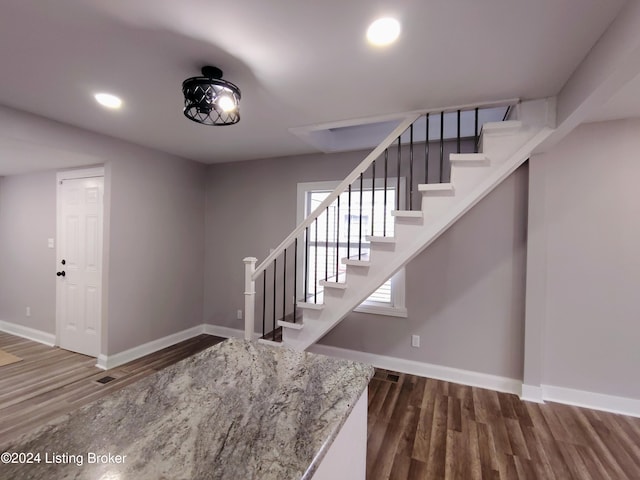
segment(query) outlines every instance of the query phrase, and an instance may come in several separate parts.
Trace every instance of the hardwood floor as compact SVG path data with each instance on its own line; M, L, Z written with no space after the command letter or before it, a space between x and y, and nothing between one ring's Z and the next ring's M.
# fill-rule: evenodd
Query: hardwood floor
M57 348L53 348L15 336L0 332L0 349L22 358L20 362L0 367L0 444L60 415L64 414L176 362L224 340L220 337L201 335L110 370L105 371L95 367L96 359ZM107 376L114 377L112 381L102 384L96 381Z
M377 370L369 386L367 480L515 479L598 480L640 479L640 419L552 403L542 405L522 401L514 395L392 372Z
M367 480L388 480L497 479L604 480L640 479L640 419L552 403L542 405L520 401L517 396L384 370L377 370L369 386ZM0 444L37 426L148 375L223 340L218 337L202 335L108 371L95 368L95 359L37 343L0 332L0 348L22 358L21 362L0 367ZM97 380L109 375L115 379L102 385Z

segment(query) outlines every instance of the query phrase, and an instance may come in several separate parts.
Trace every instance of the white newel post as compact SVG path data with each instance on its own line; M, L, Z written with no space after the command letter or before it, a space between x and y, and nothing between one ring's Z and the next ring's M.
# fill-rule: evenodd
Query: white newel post
M255 297L255 282L252 277L255 271L255 266L258 259L254 257L247 257L243 259L245 266L245 289L244 293L245 297L245 309L244 313L245 317L245 330L244 338L247 340L252 340L254 332Z

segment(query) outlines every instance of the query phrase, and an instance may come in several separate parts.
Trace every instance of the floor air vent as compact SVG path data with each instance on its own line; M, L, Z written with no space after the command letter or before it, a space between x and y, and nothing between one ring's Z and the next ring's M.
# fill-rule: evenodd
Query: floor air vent
M115 378L110 376L105 376L95 381L101 384L106 384L114 380L115 380Z

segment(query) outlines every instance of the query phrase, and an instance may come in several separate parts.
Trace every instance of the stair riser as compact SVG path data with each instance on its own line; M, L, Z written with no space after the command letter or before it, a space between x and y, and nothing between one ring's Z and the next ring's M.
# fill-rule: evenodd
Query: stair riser
M451 171L451 181L455 183L457 192L455 197L459 198L471 190L479 183L485 179L490 175L492 169L488 167L483 168L477 167L462 166L454 165Z
M443 213L458 198L459 194L454 197L453 196L433 197L423 197L422 202L422 210L423 214L424 222L428 223L428 220L431 216Z
M521 134L511 136L497 135L488 135L483 138L481 144L482 151L487 152L492 152L491 155L492 160L495 158L498 162L506 158L516 150L523 142L523 135Z

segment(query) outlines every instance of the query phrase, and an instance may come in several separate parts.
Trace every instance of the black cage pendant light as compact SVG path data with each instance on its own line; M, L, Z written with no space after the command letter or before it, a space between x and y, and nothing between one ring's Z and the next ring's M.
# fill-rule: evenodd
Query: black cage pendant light
M186 117L198 123L206 125L232 125L240 121L239 104L241 96L240 89L232 83L222 79L223 72L219 68L205 65L202 69L202 76L189 78L183 82L182 87L185 103L183 112Z

